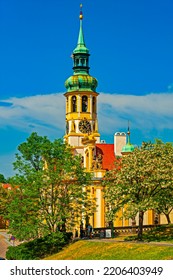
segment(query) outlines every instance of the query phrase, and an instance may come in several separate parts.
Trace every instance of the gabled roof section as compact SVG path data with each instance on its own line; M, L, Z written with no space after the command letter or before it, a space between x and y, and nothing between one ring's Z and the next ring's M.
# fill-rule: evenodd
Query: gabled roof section
M115 167L114 164L114 163L116 159L114 152L114 144L96 144L96 157L98 154L102 154L102 168L106 170L111 170Z

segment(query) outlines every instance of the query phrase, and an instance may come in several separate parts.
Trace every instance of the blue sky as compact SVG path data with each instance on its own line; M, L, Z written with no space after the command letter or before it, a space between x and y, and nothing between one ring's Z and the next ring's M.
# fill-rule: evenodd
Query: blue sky
M19 144L25 141L32 131L36 131L41 135L46 135L51 139L62 137L64 133L65 107L65 99L63 95L65 91L64 82L72 73L72 61L70 57L77 42L79 27L79 4L83 2L83 12L84 16L83 27L86 45L90 51L90 74L97 78L99 84L97 90L100 94L98 101L99 130L102 138L108 143L113 142L113 134L118 131L126 131L128 120L130 120L131 132L131 142L139 146L142 141L153 140L158 137L164 141L173 141L173 7L173 0L85 0L81 1L75 0L0 0L0 27L1 33L0 56L0 136L1 140L0 151L0 172L7 176L12 176L12 163Z

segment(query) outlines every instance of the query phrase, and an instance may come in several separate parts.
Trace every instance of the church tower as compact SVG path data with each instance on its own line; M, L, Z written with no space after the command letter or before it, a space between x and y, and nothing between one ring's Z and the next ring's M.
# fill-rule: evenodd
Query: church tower
M85 44L82 24L83 22L82 4L79 17L80 21L80 25L77 45L73 52L72 56L73 62L73 75L68 78L65 82L65 86L67 91L64 95L66 99L66 132L64 137L67 143L75 149L77 153L83 154L83 143L82 139L90 135L95 139L96 143L100 143L100 135L98 131L97 106L97 100L98 94L96 91L97 84L97 80L89 74L89 55L90 57L89 51Z

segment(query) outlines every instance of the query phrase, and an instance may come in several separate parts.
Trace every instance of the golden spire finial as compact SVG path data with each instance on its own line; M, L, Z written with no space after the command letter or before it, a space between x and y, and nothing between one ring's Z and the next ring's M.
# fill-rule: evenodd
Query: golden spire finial
M82 8L82 4L80 4L80 16L79 17L81 21L83 18Z

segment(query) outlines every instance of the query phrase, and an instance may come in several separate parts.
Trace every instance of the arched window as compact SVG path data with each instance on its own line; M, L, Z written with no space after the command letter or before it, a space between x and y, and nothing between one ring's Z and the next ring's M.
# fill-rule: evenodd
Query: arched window
M76 66L80 65L79 64L79 59L76 59Z
M66 121L66 134L70 133L69 132L69 124L67 120Z
M87 96L82 96L82 112L87 112L88 106L88 100Z
M77 110L76 97L77 96L72 96L72 112L76 112Z
M85 61L82 57L81 62L82 66L85 66Z
M89 154L88 150L84 153L86 153L86 166L85 166L88 170L89 168Z
M96 113L96 99L97 98L93 97L92 102L92 107L93 113Z
M66 111L67 113L69 109L68 104L68 96L66 99Z

